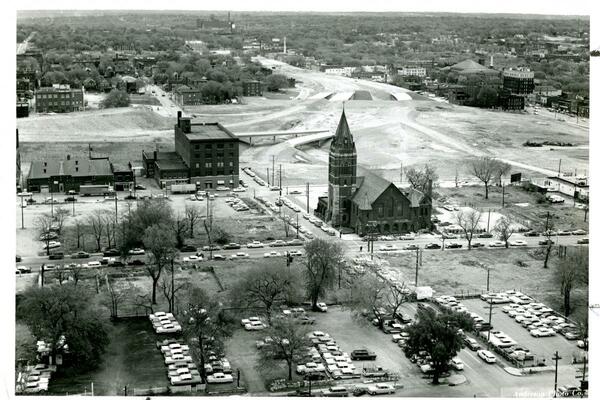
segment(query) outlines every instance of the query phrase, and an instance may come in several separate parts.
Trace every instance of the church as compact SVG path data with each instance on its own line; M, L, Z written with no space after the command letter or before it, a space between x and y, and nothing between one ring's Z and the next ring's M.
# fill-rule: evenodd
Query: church
M381 177L369 172L362 176L357 176L357 154L356 147L343 110L335 135L332 140L329 153L328 180L328 196L319 198L315 214L328 222L331 226L349 228L361 236L370 232L385 234L416 232L421 229L431 229L432 195L432 182L429 182L427 193L423 193L413 188L401 188Z

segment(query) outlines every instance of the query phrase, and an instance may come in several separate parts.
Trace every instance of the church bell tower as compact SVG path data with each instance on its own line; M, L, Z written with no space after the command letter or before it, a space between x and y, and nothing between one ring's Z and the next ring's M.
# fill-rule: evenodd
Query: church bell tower
M328 219L332 226L348 226L350 222L350 199L356 189L357 161L356 147L345 116L345 110L343 110L336 132L331 144L329 154L328 197Z

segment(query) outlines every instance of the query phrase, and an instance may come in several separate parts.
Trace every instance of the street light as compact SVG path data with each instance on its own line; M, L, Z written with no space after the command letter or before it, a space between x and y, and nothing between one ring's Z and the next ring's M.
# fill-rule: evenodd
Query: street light
M53 210L54 200L53 193L53 188L52 186L50 191L51 193L51 217L53 220ZM58 185L58 181L53 181L53 185Z

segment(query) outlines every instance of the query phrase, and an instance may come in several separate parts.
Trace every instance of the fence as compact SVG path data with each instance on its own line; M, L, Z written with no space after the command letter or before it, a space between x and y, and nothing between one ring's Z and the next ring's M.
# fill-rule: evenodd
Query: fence
M134 388L133 391L133 395L136 396L159 395L165 394L169 393L169 387L157 387L155 388Z

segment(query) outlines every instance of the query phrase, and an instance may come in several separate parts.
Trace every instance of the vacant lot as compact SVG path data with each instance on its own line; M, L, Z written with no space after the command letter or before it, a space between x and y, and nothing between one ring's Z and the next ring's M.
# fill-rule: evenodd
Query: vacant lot
M165 387L168 383L167 378L167 369L164 363L164 358L156 346L156 342L159 338L152 329L152 325L147 318L136 319L113 323L109 330L110 343L104 356L103 361L96 370L82 374L76 374L75 370L71 376L65 369L63 375L57 374L52 378L49 392L53 394L76 394L90 392L92 381L94 386L94 394L101 395L119 396L124 395L123 388L127 385L129 394L133 394L133 388Z
M547 304L560 312L562 301L559 284L555 283L553 274L554 260L552 259L548 269L543 269L543 259L535 255L535 249L518 249L514 248L504 249L491 249L487 248L468 251L436 250L423 252L423 264L419 269L418 281L419 285L430 286L435 290L437 295L455 295L486 292L487 267L490 267L490 291L499 291L513 289L518 290L531 296ZM400 254L396 257L387 257L391 269L396 269L412 283L415 276L414 254ZM586 313L588 296L586 288L573 291L571 301L575 314Z
M130 100L131 104L151 105L160 106L161 106L161 104L159 100L155 97L150 95L144 95L130 94Z

